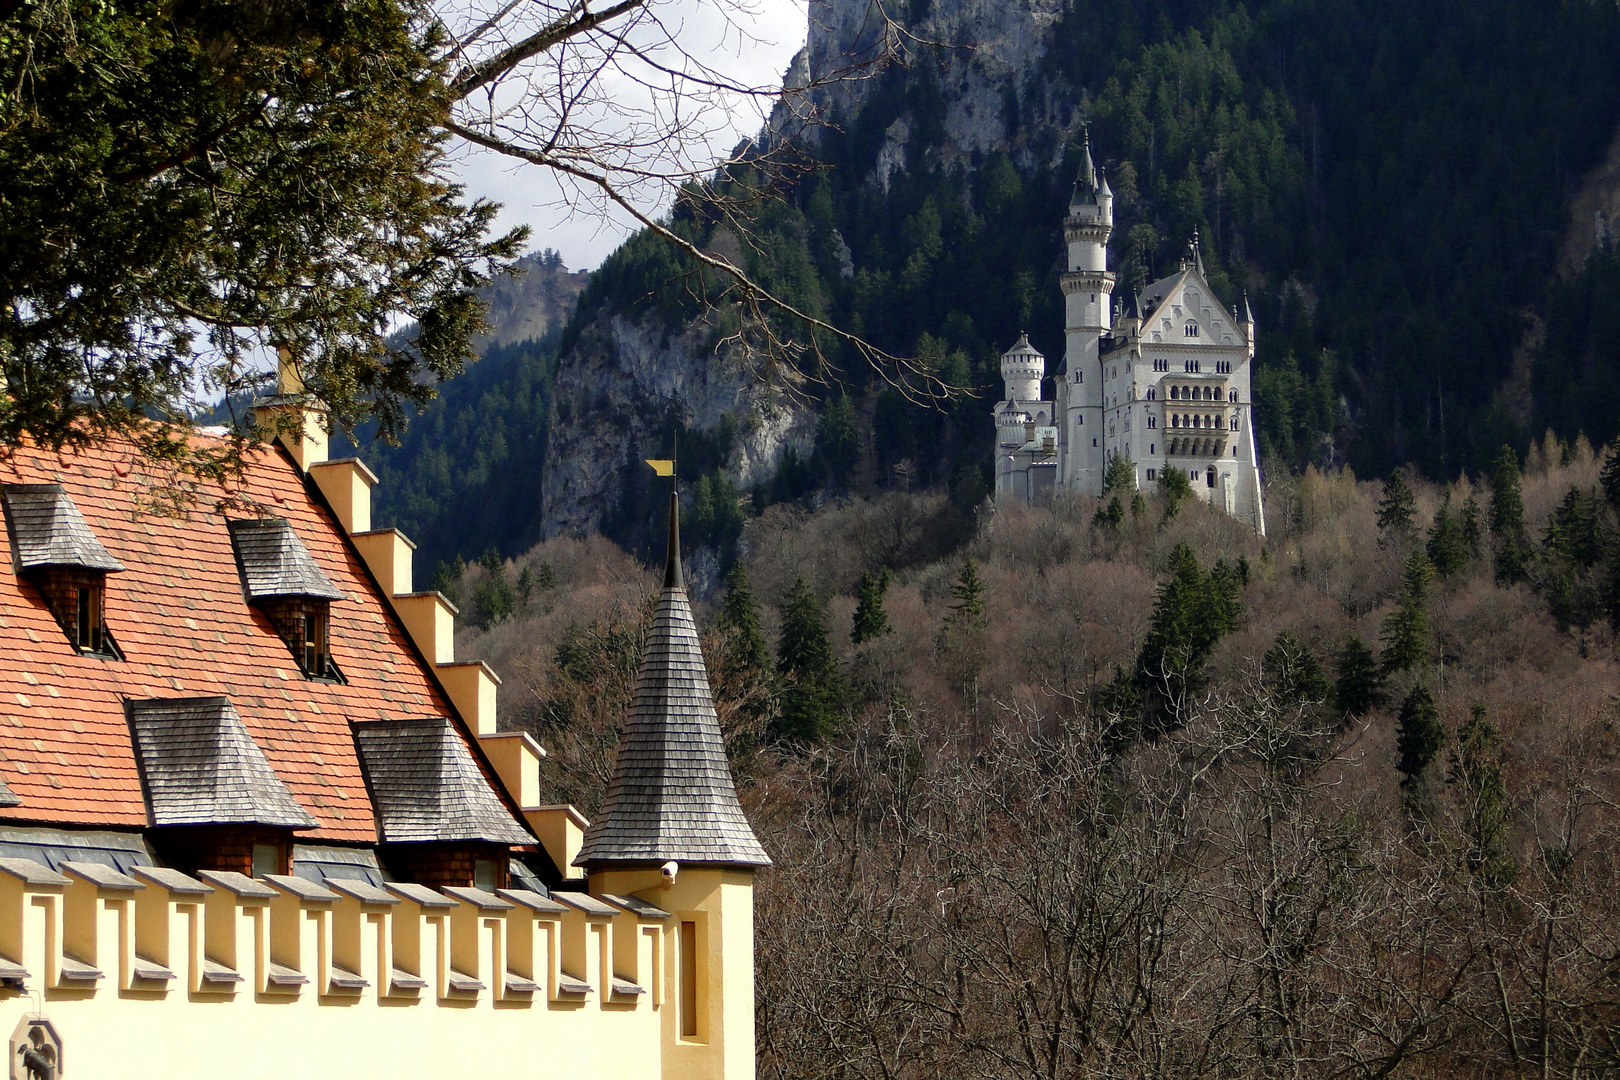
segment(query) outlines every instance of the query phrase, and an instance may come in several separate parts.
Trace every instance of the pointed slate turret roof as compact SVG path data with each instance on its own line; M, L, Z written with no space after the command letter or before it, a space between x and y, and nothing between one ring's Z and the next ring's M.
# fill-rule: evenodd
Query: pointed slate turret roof
M680 565L677 502L672 493L665 585L645 644L635 694L619 746L615 773L602 809L588 829L574 865L596 867L606 863L684 863L757 867L771 864L740 807L725 752L691 608L684 589Z
M1081 163L1071 198L1070 206L1095 205L1097 201L1097 190L1096 169L1092 158L1089 141L1089 126L1084 130L1084 138Z

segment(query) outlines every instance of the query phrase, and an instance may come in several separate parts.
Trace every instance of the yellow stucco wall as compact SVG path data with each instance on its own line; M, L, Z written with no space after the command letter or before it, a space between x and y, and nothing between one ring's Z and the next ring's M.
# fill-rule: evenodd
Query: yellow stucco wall
M66 877L0 865L0 976L13 964L25 969L24 990L0 989L0 1028L9 1033L26 1013L47 1015L64 1042L64 1079L229 1077L249 1080L324 1075L391 1079L472 1076L611 1077L615 1080L753 1080L752 879L745 873L684 870L667 890L656 875L604 874L592 878L592 893L638 894L672 918L641 917L619 906L613 914L536 911L520 905L499 909L440 894L438 907L406 899L390 905L302 898L298 890L277 884L274 897L252 897L218 886L205 894L143 878L143 889L108 888L70 872ZM676 1009L680 925L684 920L701 923L704 1026L699 1039L680 1039ZM429 984L418 991L392 987L397 970ZM508 992L506 974L539 984L532 994ZM167 967L173 979L142 982L137 973ZM307 980L302 986L277 985L291 970ZM574 979L590 985L588 995L563 992ZM71 978L86 967L100 971L99 979ZM342 986L352 974L368 983L357 990ZM209 982L226 969L241 982ZM456 990L470 980L480 989Z

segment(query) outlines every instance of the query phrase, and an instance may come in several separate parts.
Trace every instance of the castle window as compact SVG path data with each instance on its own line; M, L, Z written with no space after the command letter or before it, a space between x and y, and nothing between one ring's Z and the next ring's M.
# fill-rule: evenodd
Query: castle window
M1150 454L1156 453L1156 449L1155 444L1150 443ZM1152 477L1150 472L1150 474L1150 480Z
M1236 446L1232 446L1232 453L1233 457L1238 457L1238 450Z
M235 520L228 522L246 599L264 613L278 635L283 639L306 679L342 682L346 681L330 654L330 602L345 598L320 569L287 520L280 518Z
M1195 322L1188 322L1184 327L1184 337L1192 338L1199 336L1199 325Z
M1216 473L1212 466L1208 470L1206 476L1207 487L1213 489L1216 485Z
M1156 389L1153 387L1148 387L1146 391L1146 400L1151 401L1156 400Z
M696 1039L699 1033L698 1022L698 983L697 970L698 948L696 922L683 920L680 924L678 954L680 1033L683 1038Z
M1150 414L1147 418L1147 426L1151 429L1156 427L1156 417Z
M1232 389L1229 393L1229 401L1236 404L1239 400L1238 390Z
M103 548L61 484L15 485L4 486L3 508L11 543L13 568L17 575L35 587L73 647L82 654L107 659L123 659L105 623L105 576L125 568Z
M1173 414L1171 417L1172 424L1172 428L1181 428L1181 416Z
M1239 422L1238 417L1235 415L1231 417L1230 424L1230 430L1235 431L1239 431Z
M1095 449L1098 445L1098 441L1095 437L1093 440L1093 446Z

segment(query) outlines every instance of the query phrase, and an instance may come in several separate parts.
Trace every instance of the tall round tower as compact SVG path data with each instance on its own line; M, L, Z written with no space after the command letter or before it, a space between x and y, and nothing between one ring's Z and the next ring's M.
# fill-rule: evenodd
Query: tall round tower
M1022 402L1042 400L1041 384L1045 376L1046 366L1044 356L1031 345L1026 334L1021 334L1019 340L1001 356L1001 371L1005 384L1005 400Z
M1092 158L1087 131L1079 170L1064 227L1069 269L1060 279L1065 302L1066 373L1060 396L1064 413L1063 450L1060 466L1064 484L1090 493L1100 493L1108 447L1104 441L1105 398L1100 360L1101 340L1111 331L1113 275L1107 268L1107 245L1113 227L1113 195L1105 179L1100 178Z

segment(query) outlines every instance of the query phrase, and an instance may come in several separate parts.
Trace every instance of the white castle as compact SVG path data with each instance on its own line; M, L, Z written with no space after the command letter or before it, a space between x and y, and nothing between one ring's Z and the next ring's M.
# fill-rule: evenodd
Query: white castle
M1113 194L1092 163L1088 138L1065 224L1069 271L1061 279L1066 315L1064 362L1054 376L1054 400L1045 398L1046 360L1023 335L1000 359L1006 398L994 407L996 430L995 496L1042 503L1058 488L1101 496L1107 463L1116 455L1134 462L1137 487L1152 493L1166 470L1182 469L1198 495L1265 534L1255 442L1250 372L1254 356L1254 321L1245 299L1243 313L1228 312L1214 296L1205 278L1196 235L1179 272L1146 286L1117 310L1112 299L1116 276L1107 269L1107 243L1113 227Z

